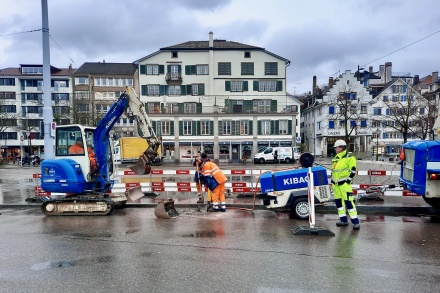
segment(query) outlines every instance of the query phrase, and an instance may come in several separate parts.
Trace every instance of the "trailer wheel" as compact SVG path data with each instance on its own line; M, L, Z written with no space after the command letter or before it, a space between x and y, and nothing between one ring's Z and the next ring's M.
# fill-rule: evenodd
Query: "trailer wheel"
M309 218L309 206L307 198L297 198L293 203L291 207L291 209L290 218L294 218L298 219L305 220Z
M434 208L435 209L440 209L440 198L429 198L423 197L423 198L427 204L428 204Z

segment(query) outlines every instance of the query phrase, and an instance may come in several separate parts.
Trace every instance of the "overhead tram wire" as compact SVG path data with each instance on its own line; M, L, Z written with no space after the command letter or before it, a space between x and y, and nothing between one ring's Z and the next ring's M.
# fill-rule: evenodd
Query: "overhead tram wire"
M438 33L440 33L440 30L433 33L409 44L394 51L383 56L372 61L366 63L366 64L362 66L365 67L370 64L374 62L384 58L395 53L413 45L434 35Z
M13 35L18 34L30 33L35 32L42 31L42 29L35 29L37 30L32 30L20 32L5 34L1 34L0 37Z

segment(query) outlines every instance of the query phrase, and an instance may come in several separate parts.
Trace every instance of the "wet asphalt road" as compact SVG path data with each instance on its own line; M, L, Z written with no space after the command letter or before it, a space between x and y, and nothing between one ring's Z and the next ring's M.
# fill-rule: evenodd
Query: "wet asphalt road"
M226 213L205 213L190 209L178 209L180 216L174 219L157 219L151 208L129 208L114 211L111 216L44 217L37 208L15 209L3 210L0 219L0 292L359 292L440 292L440 223L432 222L430 218L420 217L361 216L361 231L354 231L349 227L339 228L335 227L336 215L318 215L317 225L334 232L336 236L294 235L290 229L304 225L308 227L307 222L288 219L286 214L260 210L249 212L229 209Z
M36 203L33 208L24 204L24 199L33 195L34 181L31 174L39 173L39 167L0 167L0 256L0 292L373 292L440 292L440 224L428 217L412 216L385 216L381 214L361 213L361 231L353 231L351 227L335 228L336 214L317 214L317 225L333 232L335 236L306 236L294 235L291 230L300 226L308 227L308 222L289 219L287 213L275 213L267 210L241 211L230 209L225 213L204 213L184 205L176 207L180 213L179 218L166 220L155 218L153 208L129 208L114 211L111 216L97 217L78 216L70 217L44 217ZM427 205L419 198L412 198L411 205L423 207ZM188 197L180 202L196 202L195 195L182 195ZM392 197L394 201L405 204L401 202L402 197ZM7 207L18 202L18 207Z

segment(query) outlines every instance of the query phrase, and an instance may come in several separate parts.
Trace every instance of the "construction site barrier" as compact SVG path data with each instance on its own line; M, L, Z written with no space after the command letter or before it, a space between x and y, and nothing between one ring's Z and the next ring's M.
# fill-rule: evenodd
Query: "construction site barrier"
M141 186L142 191L147 192L197 192L196 183L192 181L196 170L188 169L159 170L155 169L148 175L139 175L130 170L118 171L118 176L115 180L111 192L114 193L122 193L131 188ZM229 181L225 182L225 187L232 193L239 194L243 194L256 192L260 192L260 187L256 187L256 183L260 175L266 172L275 170L236 169L234 170L222 170L225 175L230 175ZM399 176L401 171L371 170L357 172L357 176L370 176L370 183L372 176ZM418 195L400 187L397 187L391 190L386 190L384 195L389 196L418 196ZM39 185L41 174L33 174L33 178L37 180L37 186L34 186L35 196L65 195L63 193L55 193L45 192ZM371 186L379 186L383 184L353 184L353 191L355 195L360 190L364 190ZM250 177L250 180L242 181L237 181L235 176L245 176ZM330 176L331 171L327 169L327 175ZM174 181L177 177L182 181Z

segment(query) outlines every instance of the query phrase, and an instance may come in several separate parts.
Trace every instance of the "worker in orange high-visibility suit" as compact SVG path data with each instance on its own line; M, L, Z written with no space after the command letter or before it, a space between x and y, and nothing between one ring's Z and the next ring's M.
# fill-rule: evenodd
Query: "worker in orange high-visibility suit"
M226 205L224 191L225 193L225 184L228 179L215 163L210 161L206 153L202 153L201 157L202 161L202 173L205 178L206 186L212 191L211 196L213 206L212 207L212 211L226 211ZM219 207L219 201L221 206Z

